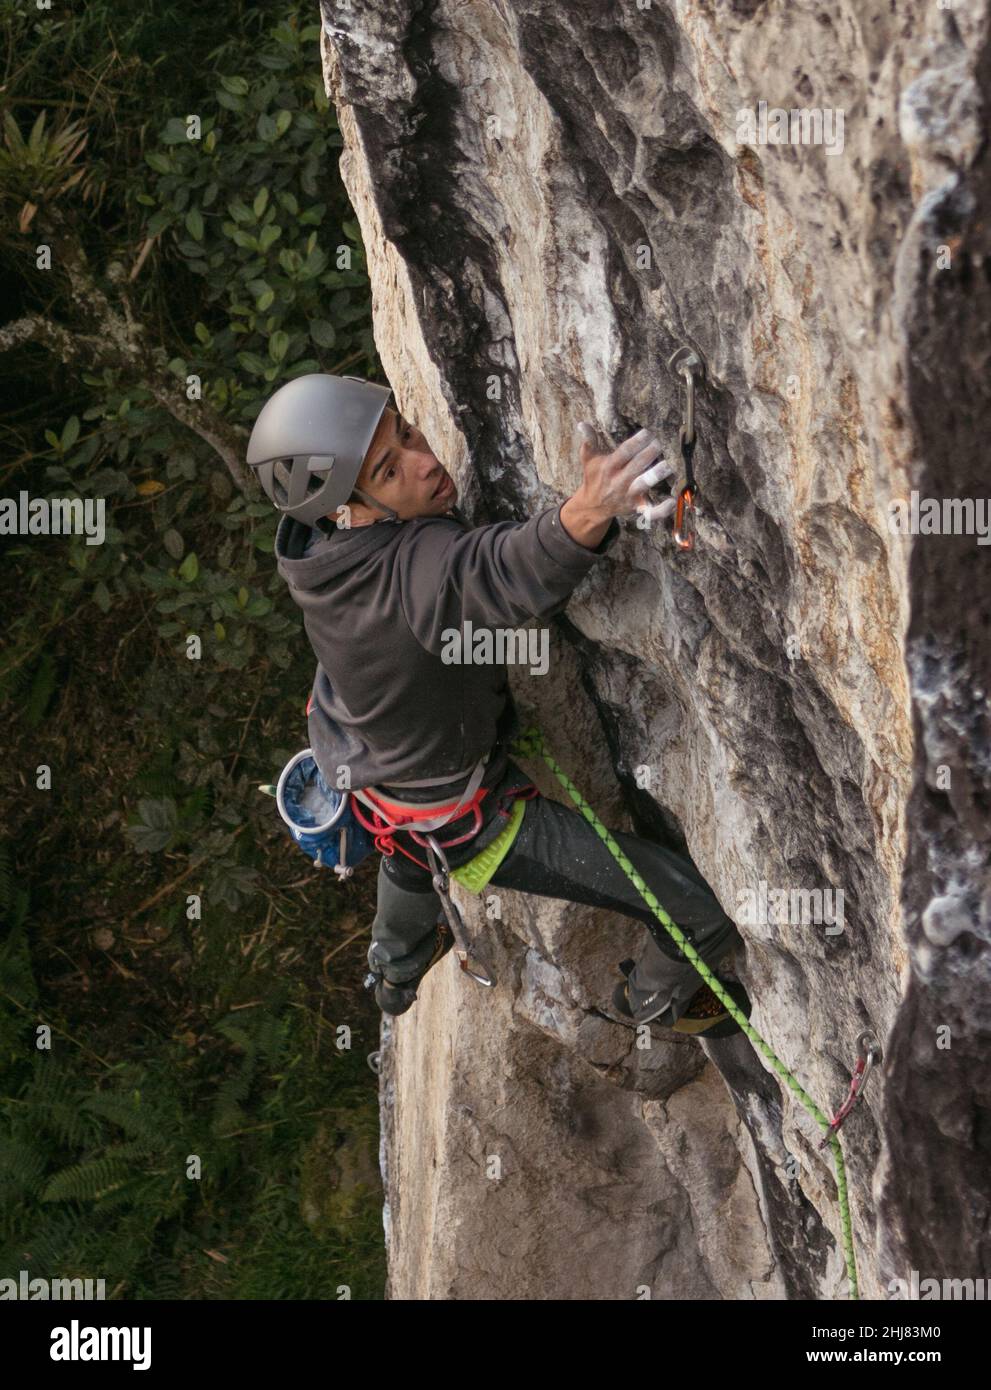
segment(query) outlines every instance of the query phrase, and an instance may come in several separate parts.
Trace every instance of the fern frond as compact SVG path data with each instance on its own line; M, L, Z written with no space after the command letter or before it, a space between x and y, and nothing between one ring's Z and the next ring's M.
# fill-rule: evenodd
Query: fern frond
M21 1196L36 1191L46 1166L44 1154L31 1139L22 1134L8 1130L0 1136L0 1185L11 1190L18 1190Z
M186 827L193 826L203 820L209 820L213 813L214 803L214 790L210 784L195 787L182 801L179 814L180 824Z
M256 1034L256 1048L270 1070L276 1070L284 1052L292 1022L287 1018L280 1019L266 1012Z
M223 1019L215 1025L216 1030L231 1041L242 1048L246 1055L252 1055L255 1050L254 1039L244 1026L232 1019Z
M10 700L19 708L23 705L29 682L29 663L21 660L16 647L12 647L8 653L8 661L0 669L0 706Z
M255 1072L255 1063L254 1056L250 1054L242 1059L241 1064L219 1087L214 1107L212 1126L212 1132L216 1135L222 1135L230 1130L239 1128L244 1124L245 1116L241 1104L249 1095Z
M37 988L31 963L30 950L26 932L26 919L29 896L27 890L15 888L12 895L13 903L7 907L6 916L9 927L5 938L0 944L0 990L30 1010L37 1002ZM25 1026L25 1016L17 1010L17 1017L7 1017L15 1012L5 1006L5 1020L19 1034Z
M176 757L175 749L170 745L166 745L157 751L135 776L132 783L135 793L155 798L170 796L175 797L183 788L177 776L175 767Z
M76 1209L65 1207L47 1209L43 1216L32 1221L30 1231L18 1228L0 1245L0 1277L16 1277L20 1268L29 1268L34 1275L47 1278L62 1275L72 1262L71 1253L77 1247L80 1235L85 1231L87 1217Z
M161 1128L160 1117L133 1097L133 1093L125 1095L107 1091L89 1095L83 1103L83 1108L89 1113L110 1121L140 1141L142 1151L158 1148L161 1138Z
M51 1178L42 1194L42 1201L83 1200L94 1201L116 1189L133 1175L133 1167L129 1161L113 1155L107 1155L100 1158L65 1168Z
M47 1131L67 1147L82 1148L96 1136L96 1126L93 1119L81 1105L86 1092L76 1078L62 1071L60 1063L51 1054L40 1054L36 1057L31 1082L26 1098L31 1102L32 1120L39 1129Z

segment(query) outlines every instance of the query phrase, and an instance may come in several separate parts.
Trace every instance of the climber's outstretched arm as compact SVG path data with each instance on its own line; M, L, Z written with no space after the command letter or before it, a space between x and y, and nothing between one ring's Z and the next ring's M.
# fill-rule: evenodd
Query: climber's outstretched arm
M574 589L618 537L618 525L604 527L599 546L590 549L576 542L560 522L561 506L554 504L524 523L500 522L467 530L453 520L438 518L408 522L397 554L394 572L409 629L425 649L440 655L446 644L446 634L468 622L475 628L523 625L533 619L545 621L565 607Z

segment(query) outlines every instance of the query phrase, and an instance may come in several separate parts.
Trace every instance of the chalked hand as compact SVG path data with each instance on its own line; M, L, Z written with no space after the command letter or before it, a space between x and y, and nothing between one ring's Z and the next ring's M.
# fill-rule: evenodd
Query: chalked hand
M644 495L648 489L674 473L673 466L658 457L661 445L649 429L641 430L607 453L597 452L597 439L594 427L589 421L581 421L578 426L581 439L580 458L584 471L583 500L588 507L604 516L626 516L643 511L650 520L669 515L675 505L674 498L668 498L658 504L649 504Z

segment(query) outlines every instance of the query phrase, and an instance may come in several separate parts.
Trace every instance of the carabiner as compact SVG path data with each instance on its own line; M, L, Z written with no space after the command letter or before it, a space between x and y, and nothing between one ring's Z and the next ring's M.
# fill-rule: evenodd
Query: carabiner
M454 951L458 958L461 969L480 985L491 988L497 981L491 974L481 974L469 967L470 954L465 939L463 922L458 908L449 895L449 866L442 847L438 843L434 834L426 834L425 838L433 886L439 897L454 940Z
M685 482L677 496L673 530L673 537L677 546L685 551L694 549L696 530L696 500L697 490L693 467L693 457L696 445L695 418L695 396L696 378L705 379L705 366L700 355L692 348L685 346L674 351L668 363L669 369L684 377L685 395L682 425L680 432L680 447L685 469Z
M694 492L687 484L679 492L676 503L673 537L680 549L693 550L696 532Z
M683 346L675 351L668 360L668 369L683 377L685 386L685 402L683 416L682 440L690 446L695 444L695 395L696 375L702 381L705 377L705 364L699 353L691 347Z

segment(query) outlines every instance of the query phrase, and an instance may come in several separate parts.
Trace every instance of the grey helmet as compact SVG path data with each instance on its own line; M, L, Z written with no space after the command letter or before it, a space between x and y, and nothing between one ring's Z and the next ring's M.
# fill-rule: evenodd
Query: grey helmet
M246 463L256 470L259 483L280 512L311 526L346 502L354 491L368 505L386 512L390 521L400 521L398 513L354 486L366 454L392 392L390 388L355 377L319 373L302 375L284 384L269 398L256 418L248 444Z

